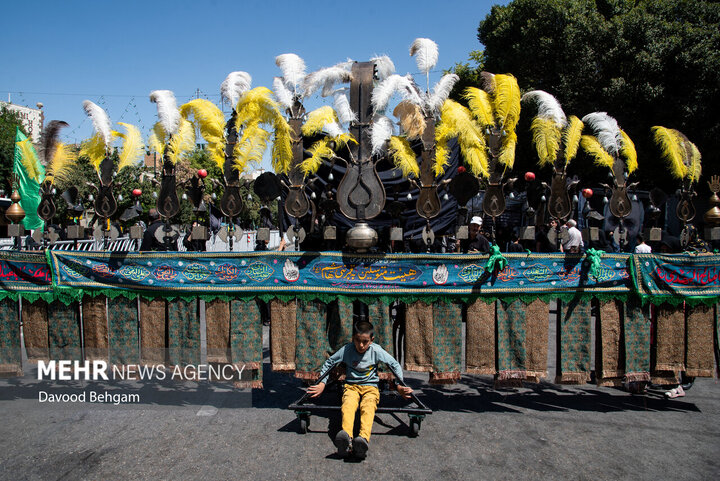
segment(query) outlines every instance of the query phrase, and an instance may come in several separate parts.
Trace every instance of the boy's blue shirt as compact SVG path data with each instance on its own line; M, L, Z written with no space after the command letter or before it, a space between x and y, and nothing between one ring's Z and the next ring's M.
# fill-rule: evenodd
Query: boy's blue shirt
M399 380L403 380L402 368L398 362L378 344L372 343L363 354L358 353L353 343L351 342L341 348L325 361L321 369L320 378L328 371L341 362L346 365L346 382L350 384L367 385L377 385L379 381L377 370L378 362L385 362Z

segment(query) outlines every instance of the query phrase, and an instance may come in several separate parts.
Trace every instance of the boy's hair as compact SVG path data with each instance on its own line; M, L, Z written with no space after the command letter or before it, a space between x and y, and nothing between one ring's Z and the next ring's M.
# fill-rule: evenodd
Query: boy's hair
M370 322L366 321L360 321L355 324L355 334L369 334L371 338L374 337L374 327Z

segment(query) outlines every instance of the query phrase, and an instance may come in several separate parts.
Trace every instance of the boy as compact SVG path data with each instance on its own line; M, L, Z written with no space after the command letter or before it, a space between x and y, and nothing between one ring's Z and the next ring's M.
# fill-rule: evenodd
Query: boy
M355 415L359 405L361 415L359 436L352 440L352 451L357 458L365 459L375 413L379 400L377 365L379 361L387 364L399 380L403 380L402 369L398 362L380 346L374 343L374 333L372 323L365 321L361 321L356 324L351 343L345 345L324 362L320 373L321 377L339 363L344 363L346 368L346 383L343 390L342 405L342 428L336 436L334 442L341 457L346 457L350 452ZM308 388L311 397L318 397L325 389L325 383L321 382ZM410 397L412 389L398 384L397 390L405 399Z

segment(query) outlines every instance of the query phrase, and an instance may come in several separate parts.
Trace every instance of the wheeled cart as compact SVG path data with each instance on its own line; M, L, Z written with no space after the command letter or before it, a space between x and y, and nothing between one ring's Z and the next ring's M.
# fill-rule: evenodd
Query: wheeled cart
M419 400L413 392L410 399L417 407L405 406L383 406L381 402L375 413L406 413L409 417L409 428L408 437L416 437L419 433L421 424L426 415L432 414L432 411ZM306 434L310 423L311 413L319 411L341 411L341 405L321 405L310 402L310 397L309 393L305 393L302 397L295 402L289 405L288 408L294 410L299 422L299 433ZM331 369L322 377L317 380L315 384L317 384L324 380L333 370ZM326 384L326 390L339 382L335 379ZM404 382L395 379L395 382L401 385L406 386Z

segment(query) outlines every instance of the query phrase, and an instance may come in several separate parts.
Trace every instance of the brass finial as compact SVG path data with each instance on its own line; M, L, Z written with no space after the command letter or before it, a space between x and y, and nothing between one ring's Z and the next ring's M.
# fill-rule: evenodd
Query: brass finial
M26 214L19 202L21 199L18 189L19 180L17 174L13 173L11 177L12 194L11 194L10 198L12 202L11 206L6 210L5 215L12 223L17 224L23 220Z

